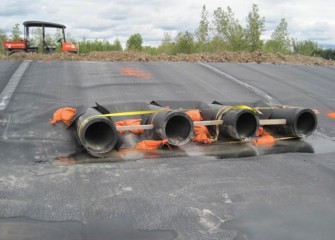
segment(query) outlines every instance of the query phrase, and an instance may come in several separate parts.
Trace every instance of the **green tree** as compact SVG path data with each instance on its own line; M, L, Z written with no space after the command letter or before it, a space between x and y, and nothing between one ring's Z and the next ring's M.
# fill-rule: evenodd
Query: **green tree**
M291 40L289 36L288 28L288 24L285 19L286 18L282 18L281 21L272 34L270 40L266 42L264 48L266 52L270 52L275 53L279 52L281 53L288 54L292 51L290 50L291 44Z
M55 39L53 40L55 43L60 40L63 41L63 37L61 29L56 29L56 31L53 38Z
M95 49L93 50L98 51L103 51L103 43L101 41L96 38L93 43Z
M56 29L56 31L53 37L53 42L56 47L56 52L61 52L61 45L59 41L59 40L63 41L63 37L61 29Z
M229 49L229 47L228 47L226 42L220 37L218 36L214 36L212 40L209 42L209 46L208 47L210 52L214 52L223 51Z
M22 37L21 38L22 32L19 27L19 24L14 24L16 25L12 28L11 37L12 41L19 41Z
M246 46L245 31L232 11L230 7L227 7L227 12L220 7L214 11L214 17L213 21L215 36L221 38L225 44L228 50L237 51L244 50Z
M55 43L54 38L50 35L52 34L46 33L45 36L45 41L48 46L52 46L56 44Z
M78 42L79 48L80 53L87 53L88 49L87 48L87 41L86 37L82 37L84 38Z
M317 42L311 41L312 40L299 41L295 39L292 39L293 51L296 54L304 55L309 56L311 56L319 50L319 48ZM320 55L322 55L321 53Z
M7 37L5 31L2 29L0 29L0 53L4 53L4 43L7 39Z
M67 32L66 35L66 42L71 42L69 43L77 44L77 40L72 36L70 32Z
M175 44L173 43L171 35L167 32L164 32L164 37L157 49L159 53L163 53L171 55L176 53L175 48Z
M94 41L83 38L80 42L79 40L80 53L88 53L92 51L122 51L122 46L119 40L117 39L112 43L105 39L103 40L95 39Z
M29 37L30 46L33 46L38 47L38 51L41 52L43 51L42 34L42 28L33 28L30 33L30 39Z
M198 28L196 31L196 34L200 50L201 53L205 44L208 40L209 36L209 25L208 16L208 12L205 5L204 4L202 8L201 19Z
M253 3L251 12L248 15L247 19L246 36L249 51L253 51L261 49L263 45L263 41L259 38L265 29L265 18L260 16L258 7L255 3L254 5Z
M157 55L158 51L157 53L157 49L156 47L148 46L144 46L143 48L143 52L144 52L151 55Z
M127 50L134 50L141 51L143 47L142 46L143 41L142 36L138 33L131 35L127 41L126 46L127 46Z
M319 49L316 51L315 51L313 55L318 56L320 56L324 58L324 59L331 60L335 60L335 50L330 48L328 49Z
M184 53L189 54L193 52L194 48L194 38L193 34L187 31L185 32L179 32L176 37L176 52L179 53Z
M117 37L117 40L116 38L113 44L113 49L111 50L118 51L123 51L123 49L120 41Z

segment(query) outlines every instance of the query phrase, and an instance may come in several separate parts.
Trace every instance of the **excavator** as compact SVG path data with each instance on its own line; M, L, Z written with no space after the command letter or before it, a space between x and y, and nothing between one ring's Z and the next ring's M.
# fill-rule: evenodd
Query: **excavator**
M17 52L27 52L38 53L39 50L37 46L33 46L30 42L29 38L30 28L34 27L38 27L42 28L42 52L47 54L55 52L56 48L55 46L48 46L48 45L45 39L45 28L52 28L61 29L62 33L62 37L57 42L61 44L61 51L64 52L79 53L79 47L75 44L66 41L65 30L66 26L56 23L45 22L41 21L27 21L23 23L24 27L24 39L17 41L4 41L4 48L7 52L10 55Z

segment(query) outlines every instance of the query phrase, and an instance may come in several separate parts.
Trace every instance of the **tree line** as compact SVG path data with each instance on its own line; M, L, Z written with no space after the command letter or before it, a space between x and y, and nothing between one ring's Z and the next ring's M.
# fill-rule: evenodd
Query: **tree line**
M320 56L329 59L335 59L335 51L332 49L324 49L320 48L317 42L309 40L300 40L291 38L288 29L288 24L285 18L282 18L273 32L269 40L262 40L261 37L265 30L265 18L260 15L258 6L254 3L251 10L246 18L246 25L244 28L229 6L225 9L220 7L214 10L211 20L208 16L209 14L205 5L203 5L198 26L194 33L187 31L178 33L174 40L169 33L165 33L162 41L156 50L157 53L175 54L180 53L219 52L217 51L252 52L257 50L263 53L299 54L309 56Z
M309 40L299 40L291 38L288 29L288 24L285 18L282 18L268 40L262 40L261 37L265 30L265 18L261 16L258 5L253 4L249 13L246 17L246 26L242 26L239 19L236 18L234 12L229 6L225 9L220 7L214 10L211 19L205 5L203 5L198 26L194 33L190 31L179 32L174 38L166 31L158 47L143 46L143 39L140 33L133 34L127 40L125 49L122 48L121 42L117 39L113 42L98 39L92 40L83 39L78 41L69 35L67 37L68 40L79 45L80 53L87 53L93 51L140 51L151 54L161 54L161 53L173 55L180 53L190 54L192 53L229 51L240 52L252 52L257 50L266 53L297 54L309 56L320 56L329 59L335 59L335 51L332 49L321 49L317 42ZM3 43L7 38L16 41L20 39L22 35L18 23L13 28L9 36L6 35L4 31L0 28L0 52L4 53ZM36 28L31 33L30 43L42 49L42 34L41 29ZM46 42L51 45L57 46L57 51L60 51L60 44L56 42L62 36L59 30L54 35L46 34Z

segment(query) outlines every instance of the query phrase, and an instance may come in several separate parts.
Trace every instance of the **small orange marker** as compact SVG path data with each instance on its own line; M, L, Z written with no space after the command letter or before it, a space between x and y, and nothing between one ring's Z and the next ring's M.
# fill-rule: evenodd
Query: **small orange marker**
M122 67L121 70L122 75L133 76L133 77L144 78L148 79L152 77L152 74L150 73L144 72L143 70L135 69L137 68L127 67Z

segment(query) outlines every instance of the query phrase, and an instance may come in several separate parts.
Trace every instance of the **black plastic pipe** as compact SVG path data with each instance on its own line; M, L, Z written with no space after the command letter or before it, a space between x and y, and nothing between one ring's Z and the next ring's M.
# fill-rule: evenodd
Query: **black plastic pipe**
M92 108L88 108L82 115L77 118L76 122L76 126L77 138L80 143L91 155L95 156L99 156L99 154L107 153L114 148L117 142L118 138L118 133L114 124L112 120L106 117L102 116L100 112Z
M255 112L248 109L234 109L229 106L225 106L216 104L205 104L201 106L201 114L204 120L223 120L223 124L219 125L219 134L223 136L232 138L238 140L242 140L246 138L251 137L255 135L258 129L259 125L259 121L258 117ZM211 130L214 131L215 127L210 127Z
M194 128L193 122L187 114L181 111L171 110L166 110L163 108L151 105L148 106L152 110L164 110L150 115L148 120L148 124L152 124L154 127L153 131L157 138L162 139L167 139L169 144L176 146L180 146L190 142L194 134L193 128Z
M268 128L281 134L285 136L289 136L293 137L302 138L306 137L312 134L315 130L317 126L317 121L318 123L317 117L313 110L309 109L301 108L297 108L287 107L289 108L282 107L284 108L273 107L273 108L262 109L262 108L258 109L265 115L269 115L269 119L286 119L286 124L284 125L269 126Z

